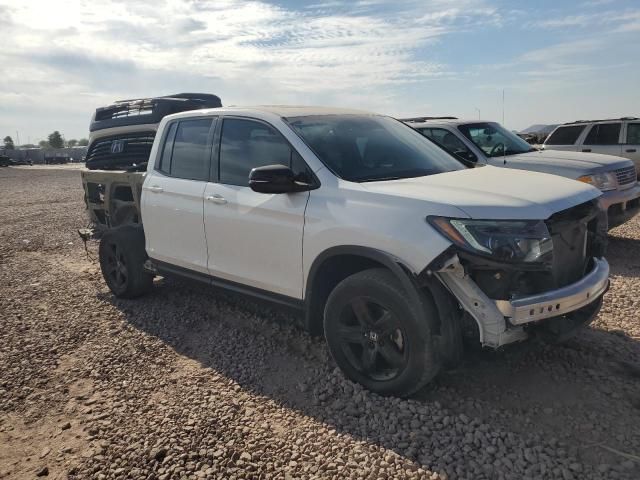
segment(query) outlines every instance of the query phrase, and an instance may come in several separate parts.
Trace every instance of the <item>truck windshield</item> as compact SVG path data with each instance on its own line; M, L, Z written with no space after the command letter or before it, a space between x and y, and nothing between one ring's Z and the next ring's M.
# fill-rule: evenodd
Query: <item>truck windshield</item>
M485 122L481 123L464 124L457 127L461 132L484 152L489 157L499 157L505 155L510 155L536 151L536 149L532 147L524 140L495 122Z
M292 117L287 119L288 123L332 172L342 179L355 182L363 182L417 177L464 169L461 163L438 146L413 129L390 117L371 115L320 115L316 116Z

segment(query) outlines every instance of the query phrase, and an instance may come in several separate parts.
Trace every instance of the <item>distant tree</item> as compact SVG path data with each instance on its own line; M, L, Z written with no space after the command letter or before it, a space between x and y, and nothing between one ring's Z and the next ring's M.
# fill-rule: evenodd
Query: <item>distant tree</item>
M15 148L15 146L12 138L10 137L12 136L7 136L3 139L4 143L4 148L7 150L14 150Z
M78 140L74 139L71 139L67 141L67 146L69 147L73 147L77 145L78 144Z
M46 140L42 140L37 144L42 148L49 148L50 146L49 142Z
M49 145L53 148L63 148L64 144L63 138L62 137L59 131L55 131L48 135L48 141Z
M83 138L78 141L78 146L88 146L88 139L84 138Z

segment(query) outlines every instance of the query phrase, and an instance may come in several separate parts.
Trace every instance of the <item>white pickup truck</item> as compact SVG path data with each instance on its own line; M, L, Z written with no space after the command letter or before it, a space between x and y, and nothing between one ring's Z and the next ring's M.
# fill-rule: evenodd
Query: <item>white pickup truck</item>
M152 288L154 276L178 275L301 309L307 331L324 335L334 360L348 377L381 394L410 395L461 356L463 332L485 346L496 348L539 333L561 337L588 323L596 316L609 283L609 266L603 256L606 242L606 216L596 204L601 191L589 185L553 175L491 167L468 168L427 138L393 118L364 112L337 109L288 107L224 108L186 111L164 117L158 127L145 172L84 170L83 179L90 213L102 209L102 218L111 219L109 200L118 190L136 212L125 222L102 224L99 257L105 281L116 297L138 297ZM91 213L96 225L102 220Z

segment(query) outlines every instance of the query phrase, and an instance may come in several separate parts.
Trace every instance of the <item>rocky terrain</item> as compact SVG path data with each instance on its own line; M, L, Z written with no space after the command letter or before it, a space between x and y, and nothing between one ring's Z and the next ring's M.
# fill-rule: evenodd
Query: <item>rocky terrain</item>
M343 478L364 479L418 478L435 479L640 479L640 222L636 220L611 232L609 259L612 265L612 285L596 323L563 345L522 344L498 352L470 351L460 368L443 374L412 399L381 398L346 380L335 367L322 340L310 337L299 328L297 315L200 285L159 279L151 295L135 301L116 300L104 285L96 261L96 244L86 251L75 230L86 225L79 173L72 168L0 168L0 478L168 479L173 478L268 479Z

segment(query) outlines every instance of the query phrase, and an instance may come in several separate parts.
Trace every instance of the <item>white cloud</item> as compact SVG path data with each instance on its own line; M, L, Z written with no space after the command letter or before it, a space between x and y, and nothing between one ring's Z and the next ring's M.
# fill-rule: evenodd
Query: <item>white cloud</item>
M58 109L71 112L84 109L89 114L96 106L120 97L158 94L194 88L220 94L224 103L312 102L357 104L370 98L369 108L385 107L392 101L392 91L402 84L451 76L450 67L437 61L416 58L416 51L434 43L450 32L500 22L500 15L481 0L465 0L454 4L441 0L426 5L415 0L392 6L393 13L379 1L344 2L328 1L296 11L261 1L221 0L214 1L168 0L156 2L114 0L91 2L85 0L45 1L0 0L0 17L4 17L2 50L0 60L10 73L0 76L1 110L29 104L51 110ZM382 96L380 90L391 89Z
M561 43L556 44L546 47L529 51L520 56L519 59L522 62L549 64L561 61L568 61L572 62L586 57L585 55L598 49L602 48L607 40L600 37Z
M617 9L612 10L556 17L554 18L552 12L548 16L549 18L530 23L531 26L536 27L552 29L561 29L570 27L583 28L590 28L596 26L611 28L615 31L626 31L640 20L640 10L636 9L627 9L625 10Z

